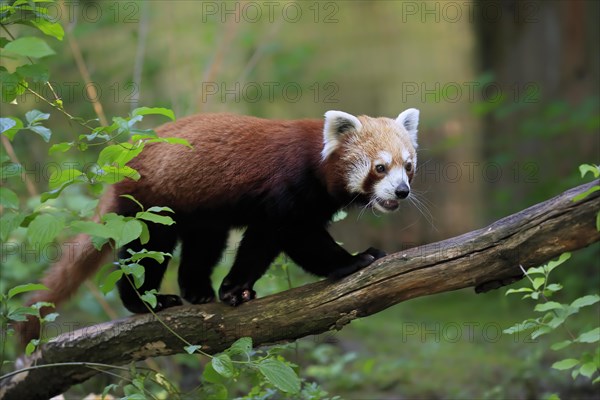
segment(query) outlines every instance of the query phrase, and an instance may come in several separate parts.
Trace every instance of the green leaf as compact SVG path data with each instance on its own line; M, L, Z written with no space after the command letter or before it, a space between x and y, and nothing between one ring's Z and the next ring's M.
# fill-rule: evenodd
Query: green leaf
M29 129L29 130L41 136L43 140L47 143L49 142L51 136L51 132L50 129L40 125L34 125L26 128Z
M157 304L157 300L156 296L157 292L154 288L153 290L147 291L143 294L141 296L142 300L148 304L149 304L151 308L155 308Z
M62 186L66 183L69 182L75 181L78 177L83 175L83 172L80 171L71 167L66 168L60 168L52 172L48 180L49 188L53 190Z
M571 258L571 253L567 252L561 254L557 260L552 260L547 263L544 268L548 273L550 272L563 263Z
M122 167L117 167L106 165L102 167L102 169L97 171L96 181L103 182L110 184L118 183L126 178L129 178L136 181L140 179L140 175L137 171L132 168L128 166Z
M49 290L45 285L41 284L40 284L28 283L30 284L25 284L17 286L13 288L8 291L8 299L10 299L16 295L27 292L42 290Z
M76 180L71 180L73 181L68 181L62 184L59 188L43 193L40 197L41 203L45 202L50 199L54 199L58 197L62 192L65 189L69 186L77 182Z
M55 54L55 53L44 40L36 37L21 37L7 44L3 49L6 51L26 57L41 58Z
M17 123L17 119L11 118L0 118L0 133L4 134L9 131L16 127ZM8 136L11 141L12 137Z
M533 292L533 289L526 287L521 287L523 288L513 289L508 289L505 294L506 295L512 294L515 293L520 293L527 292L525 293Z
M138 239L142 231L141 224L135 220L131 220L124 223L121 228L118 237L116 241L116 247L121 247L128 243L136 239Z
M112 238L113 233L107 226L95 222L89 221L75 221L71 223L71 228L74 232L79 233L85 233L89 235L107 239Z
M0 240L5 241L7 240L11 232L18 228L21 224L26 216L20 213L6 212L0 218Z
M259 370L267 380L279 389L285 392L294 394L299 392L301 384L300 380L292 368L280 361L275 359L266 359L261 361L258 366Z
M151 258L155 260L159 263L163 263L166 256L170 257L172 255L171 254L163 252L153 251L149 251L145 249L142 250L142 251L132 254L131 259L133 261L138 261L144 258Z
M184 349L188 354L193 354L198 350L200 350L202 346L200 345L187 345L189 346L185 346Z
M577 195L578 196L573 197L572 201L575 202L582 200L589 196L591 194L595 192L600 190L600 186L594 185L596 186L593 186L584 192Z
M534 289L536 289L536 290L542 286L545 282L546 281L545 277L538 277L534 279L532 284Z
M243 337L234 342L227 351L227 353L232 354L248 355L252 349L252 338L248 337Z
M38 64L26 64L16 68L17 73L24 78L30 79L34 82L39 83L44 83L48 82L49 78L49 73L47 68L42 65Z
M600 175L600 169L598 166L594 165L587 164L583 164L579 166L579 170L581 174L581 178L584 178L587 173L592 173L592 174L594 178L598 178Z
M212 358L211 363L215 371L219 374L227 378L230 378L234 376L234 369L233 364L230 358L227 354L220 354Z
M0 69L0 83L2 99L3 102L9 103L16 99L19 94L23 93L25 89L22 85L26 83L15 74L8 73L5 69L3 70Z
M548 302L535 305L534 311L541 312L546 312L552 310L559 309L563 309L564 307L565 306L557 302L551 301Z
M48 151L48 154L51 155L58 152L63 152L63 153L71 149L75 144L74 142L62 142L64 143L59 143L52 145Z
M15 192L5 187L0 187L0 205L7 208L14 209L18 209L20 204L18 197Z
M554 283L546 286L546 290L550 292L556 292L562 290L563 286L562 285L557 283Z
M570 359L566 359L556 362L552 365L552 368L559 370L565 370L570 369L579 364L579 360L571 358Z
M149 230L147 224L142 221L139 221L141 225L142 229L142 231L139 238L141 244L144 245L149 242L150 236Z
M119 268L118 270L112 271L104 280L100 286L101 291L105 295L112 291L115 287L116 283L120 280L123 275L123 270L122 272Z
M600 341L600 327L591 330L587 332L581 334L576 340L577 342L582 343L594 343Z
M125 194L124 195L120 195L120 197L126 198L136 203L140 208L140 209L144 210L144 206L131 195Z
M157 206L152 206L152 207L145 211L157 213L162 212L167 212L174 213L174 212L170 207L162 206L163 207Z
M139 212L136 214L136 218L164 225L171 225L175 223L175 222L172 218L168 216L164 216L145 211L146 212Z
M133 110L132 115L133 116L156 115L162 115L167 117L171 119L171 120L175 120L175 116L172 110L165 108L157 108L141 107Z
M578 309L583 307L592 305L600 301L600 296L595 294L593 295L587 295L579 298L573 301L570 306Z
M556 351L560 350L569 346L573 343L571 340L566 340L556 343L554 343L551 347L552 350Z
M39 341L38 339L33 339L26 345L25 352L26 355L29 356L34 352L36 348Z
M40 18L36 18L29 21L32 25L36 27L45 34L53 37L57 39L62 41L64 36L64 31L62 27L59 23L49 21L45 19Z
M59 315L58 313L50 313L46 315L41 319L45 322L54 322Z
M47 113L43 113L38 110L31 110L26 113L26 118L27 122L31 125L36 124L42 122L40 121L48 120L50 116L51 115Z
M138 155L140 154L144 147L143 145L136 145L129 143L122 143L117 145L111 145L106 147L101 151L97 162L99 166L109 165L123 167L130 161Z
M156 139L159 141L171 144L178 144L183 145L187 147L192 148L191 144L185 139L174 137L167 137L169 138L164 138Z
M536 339L541 336L546 334L552 332L554 328L549 326L539 326L538 328L534 330L531 334L531 339L535 340Z
M129 264L122 266L123 272L134 277L134 284L136 288L140 288L144 281L145 274L145 270L142 265L135 263L131 263L133 264Z
M580 374L588 378L591 378L594 373L596 372L597 368L594 362L587 362L580 367Z
M204 381L214 384L219 384L227 382L227 379L223 377L223 376L216 372L212 364L213 363L207 363L202 374L202 377Z
M10 321L21 322L27 321L29 315L38 317L38 311L31 307L17 307L9 310L7 317Z
M527 270L527 274L529 275L536 274L545 274L545 272L544 267L532 267Z
M60 233L64 226L64 221L63 219L50 214L40 214L29 224L27 233L29 244L42 246L52 241Z
M509 328L503 330L503 333L509 334L513 334L518 333L535 327L538 325L532 320L527 320L516 324Z

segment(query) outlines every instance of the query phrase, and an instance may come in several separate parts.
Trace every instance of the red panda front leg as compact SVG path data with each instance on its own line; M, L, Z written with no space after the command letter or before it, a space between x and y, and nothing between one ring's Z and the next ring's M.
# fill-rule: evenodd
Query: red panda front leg
M236 306L244 302L254 299L256 294L253 288L255 283L266 271L271 263L281 251L281 249L278 238L278 232L273 228L269 226L257 225L250 225L246 230L238 249L235 261L229 273L224 279L219 290L219 297L221 301L232 306Z
M229 233L229 227L218 228L220 229L202 227L200 224L196 225L187 224L181 233L182 248L181 253L181 259L178 272L178 280L181 296L187 301L193 304L201 304L211 302L215 299L215 295L211 282L211 275L215 266L219 261L226 246Z
M292 227L284 236L283 251L297 264L307 271L316 275L336 279L353 273L369 265L377 259L386 256L384 252L374 248L370 248L363 252L352 256L347 251L337 244L324 227L316 226Z

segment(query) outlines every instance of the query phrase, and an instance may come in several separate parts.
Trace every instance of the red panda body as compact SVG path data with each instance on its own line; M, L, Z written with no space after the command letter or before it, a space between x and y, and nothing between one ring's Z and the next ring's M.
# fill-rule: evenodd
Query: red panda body
M114 212L124 215L135 215L140 206L121 195L131 195L146 208L155 205L172 207L176 223L170 226L149 223L150 241L144 245L134 241L121 250L123 259L128 257L127 249L138 251L143 248L171 253L179 240L183 244L178 274L181 296L158 294L155 311L183 303L181 297L194 305L215 300L210 277L224 250L230 229L234 227L247 227L231 270L219 288L219 300L234 306L255 298L253 286L280 252L284 252L303 269L319 276L336 278L350 274L368 265L385 253L372 248L355 255L350 254L335 242L326 229L335 212L349 205L368 206L383 212L396 211L400 200L408 196L416 162L418 110L408 109L400 114L397 119L358 117L339 111L327 111L324 120L279 121L223 114L199 115L185 118L158 128L158 135L185 138L193 148L161 143L147 145L140 155L128 164L141 174L140 181L124 181L113 186L101 201L103 213ZM39 293L33 300L60 303L70 296L85 279L97 270L102 258L91 244L90 238L81 235L76 239L82 242L74 259L61 260L52 267L43 281L51 290ZM145 269L145 279L139 293L159 288L167 265L148 258L141 261ZM118 286L123 303L132 313L148 312L128 279L120 279ZM38 332L31 326L20 330L25 341ZM105 245L101 252L110 253L109 246Z

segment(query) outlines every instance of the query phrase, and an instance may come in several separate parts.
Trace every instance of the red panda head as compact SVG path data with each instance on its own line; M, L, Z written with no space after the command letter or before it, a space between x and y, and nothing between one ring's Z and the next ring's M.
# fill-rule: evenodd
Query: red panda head
M362 195L372 207L383 212L390 212L398 209L400 200L406 198L410 193L410 187L417 162L417 129L420 112L416 109L411 108L402 112L396 119L361 116L357 117L341 111L329 111L325 114L324 133L324 145L322 151L322 159L326 160L335 155L338 177L344 180L345 190L354 195Z

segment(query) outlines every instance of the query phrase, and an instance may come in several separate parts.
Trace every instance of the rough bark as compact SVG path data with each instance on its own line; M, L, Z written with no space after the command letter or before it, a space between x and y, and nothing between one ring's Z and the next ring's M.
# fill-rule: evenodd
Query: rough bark
M168 325L191 343L200 344L205 352L216 353L225 349L240 337L251 336L255 345L291 340L340 328L355 319L376 313L390 306L412 298L474 286L477 293L499 287L522 278L519 264L526 268L539 265L564 252L582 248L600 240L600 234L595 227L596 215L600 209L600 190L575 203L572 198L600 183L596 181L572 189L556 197L500 220L485 228L450 239L389 255L360 272L336 282L325 280L252 301L234 309L218 303L173 308L158 314ZM25 360L25 365L76 362L123 364L156 356L183 353L183 344L163 327L152 315L139 315L96 325L57 337ZM77 365L34 369L0 381L0 397L4 399L46 398L58 394L98 373L97 369Z

